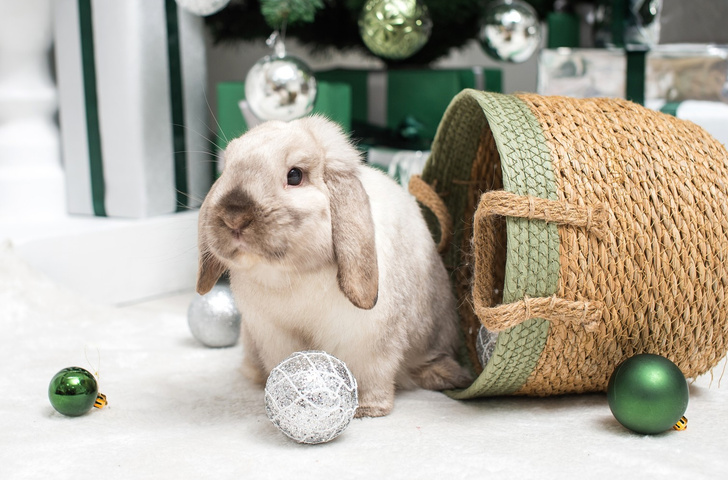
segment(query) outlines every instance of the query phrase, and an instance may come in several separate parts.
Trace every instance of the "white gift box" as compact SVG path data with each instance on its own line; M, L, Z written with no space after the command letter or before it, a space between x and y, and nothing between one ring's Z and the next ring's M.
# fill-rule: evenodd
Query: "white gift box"
M646 53L644 71L628 72L628 60L624 49L581 49L573 48L543 49L539 55L537 92L543 95L563 95L575 97L625 97L627 93L627 80L630 74L643 77L645 102L678 102L686 100L696 100L728 103L728 48L722 46L699 44L656 45Z
M66 177L68 212L74 213L133 218L161 215L199 206L210 186L212 175L206 121L208 111L205 98L206 70L203 19L177 7L175 0L55 0L55 48L63 158Z

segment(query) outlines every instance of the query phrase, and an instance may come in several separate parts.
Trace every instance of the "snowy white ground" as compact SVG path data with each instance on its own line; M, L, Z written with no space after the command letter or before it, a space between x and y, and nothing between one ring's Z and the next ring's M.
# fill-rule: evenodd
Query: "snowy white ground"
M398 393L394 412L385 418L354 420L342 435L330 443L316 446L297 445L278 431L265 416L263 391L244 380L239 371L243 347L207 349L190 337L185 314L194 293L189 291L121 308L92 304L49 280L26 265L8 245L0 249L0 367L4 373L0 392L0 479L89 478L110 479L165 478L384 478L388 479L451 478L668 478L725 478L728 473L728 377L719 385L726 361L690 386L689 429L652 436L634 435L619 425L611 414L604 395L571 396L543 399L497 398L462 403L428 390ZM108 396L109 406L74 419L55 413L47 398L48 382L59 369L75 364L100 373L100 390Z

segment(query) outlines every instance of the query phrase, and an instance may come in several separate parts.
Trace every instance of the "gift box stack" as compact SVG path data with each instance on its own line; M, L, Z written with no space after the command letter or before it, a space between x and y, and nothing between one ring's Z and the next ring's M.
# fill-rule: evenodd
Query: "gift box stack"
M424 151L428 150L442 116L453 97L463 89L470 88L501 92L501 69L474 68L449 70L417 69L379 71L348 69L337 69L315 72L319 89L313 113L323 114L336 121L357 140L359 146L367 152L367 158L371 163L386 169L396 154L403 151ZM218 120L220 128L217 148L224 149L228 141L244 133L248 127L245 116L240 104L244 97L244 82L227 82L218 84Z
M580 48L579 35L564 36L563 31L578 30L579 25L572 23L569 28L564 29L565 24L549 24L549 37L548 48L542 50L539 56L537 92L544 95L560 95L583 98L590 97L626 98L654 109L693 121L704 128L724 144L728 143L728 47L707 44L658 44L662 3L658 1L647 10L635 8L647 2L614 0L599 0L602 7L602 20L596 24L593 34L594 48Z
M198 206L209 188L212 176L208 142L205 136L208 110L205 101L206 70L203 20L179 8L174 0L127 0L120 2L97 0L56 0L55 5L55 52L59 94L63 160L66 177L68 209L70 213L117 217L138 218L171 213Z
M538 92L545 95L561 95L584 98L593 97L629 98L650 108L692 121L705 129L724 144L728 145L728 60L728 48L714 45L659 45L646 52L645 64L636 69L631 67L625 50L615 49L548 49L541 52L539 63Z

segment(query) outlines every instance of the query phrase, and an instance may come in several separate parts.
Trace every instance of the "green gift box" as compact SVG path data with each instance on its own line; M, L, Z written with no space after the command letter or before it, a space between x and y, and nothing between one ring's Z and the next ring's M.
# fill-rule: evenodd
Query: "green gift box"
M248 128L248 123L243 112L242 102L245 98L245 82L222 82L217 85L218 108L217 112L219 131L216 144L220 150L224 150L229 141L243 134ZM318 81L318 93L312 113L322 114L337 122L348 132L351 128L351 107L352 93L350 87L346 84L323 81Z
M354 129L364 125L395 131L402 128L403 124L414 118L420 126L419 136L430 142L434 136L440 121L452 98L465 88L501 92L502 73L500 69L486 69L479 67L466 69L409 69L382 71L347 69L335 69L316 73L318 80L345 83L351 87L352 95L351 116Z
M362 145L372 145L383 144L397 148L405 148L409 145L429 145L444 113L452 98L462 90L468 88L500 92L502 79L501 70L475 67L467 69L435 70L429 69L378 71L355 69L335 69L317 72L318 92L314 112L326 115L362 141ZM243 82L224 82L217 85L219 134L217 144L220 149L224 149L228 141L244 133L248 126L240 103L245 98ZM387 140L394 139L407 126L416 128L415 139L387 145Z

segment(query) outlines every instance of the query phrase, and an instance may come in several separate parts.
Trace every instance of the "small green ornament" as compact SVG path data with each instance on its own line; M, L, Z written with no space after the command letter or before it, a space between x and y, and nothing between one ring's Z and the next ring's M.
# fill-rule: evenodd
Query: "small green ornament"
M63 369L56 374L50 382L48 393L51 405L61 414L69 416L79 416L84 414L93 407L98 395L98 387L97 382L93 375L82 367L70 367Z
M681 371L673 362L659 355L647 354L640 354L627 359L616 368L609 381L607 391L608 404L615 418L625 427L635 432L643 434L657 434L671 429L681 418L687 408L689 395L686 379Z

